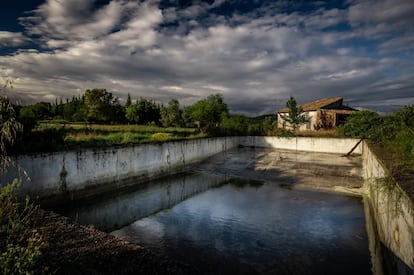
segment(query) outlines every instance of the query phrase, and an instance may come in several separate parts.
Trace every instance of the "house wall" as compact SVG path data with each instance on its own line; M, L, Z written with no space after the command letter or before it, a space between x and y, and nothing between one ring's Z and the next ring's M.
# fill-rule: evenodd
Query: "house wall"
M279 128L283 128L283 121L284 121L281 115L281 113L277 113L277 127Z
M315 126L317 122L317 111L311 111L309 112L304 112L310 117L310 121L309 123L305 123L301 125L300 125L299 129L300 131L307 130L315 130ZM286 122L284 128L284 121L280 113L278 113L278 128L280 128L293 129L290 124ZM284 114L287 115L287 113Z
M319 110L317 113L317 121L315 125L313 126L316 126L315 130L322 129L329 129L329 128L337 126L336 115L337 114L335 111L329 110Z

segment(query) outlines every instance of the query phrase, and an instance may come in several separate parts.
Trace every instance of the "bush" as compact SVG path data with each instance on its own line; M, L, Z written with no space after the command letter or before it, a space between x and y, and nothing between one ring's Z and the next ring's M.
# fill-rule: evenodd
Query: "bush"
M403 158L406 164L414 169L414 106L407 106L392 115L385 116L381 116L376 113L368 111L362 111L352 115L348 118L344 125L339 128L341 135L353 137L367 137L372 141L379 144L396 153Z
M413 129L414 127L414 105L410 105L412 106L407 106L396 112L395 117L396 121L398 122L400 126L407 127Z
M50 128L41 130L35 130L26 135L19 138L19 142L14 145L11 152L14 154L30 153L37 152L51 152L60 150L65 149L65 144L64 142L66 134L66 130L63 128Z
M222 119L222 123L220 131L222 135L232 136L243 135L247 135L249 122L248 118L243 115L234 115L229 117L225 117Z
M36 265L41 256L42 237L39 233L32 229L36 221L35 216L36 207L29 203L28 197L23 203L19 202L16 196L15 191L20 184L20 180L14 180L12 183L0 188L0 274L34 274Z
M295 135L294 131L293 131L289 129L282 129L276 133L277 136L282 137L294 137Z
M345 124L340 126L338 129L341 135L349 137L354 137L358 138L365 137L370 137L375 134L375 130L382 124L382 119L377 113L370 111L361 111L356 113L349 116Z
M35 128L38 123L36 116L31 107L23 106L25 107L21 107L19 111L18 120L23 126L23 134L25 135L29 135L34 128Z

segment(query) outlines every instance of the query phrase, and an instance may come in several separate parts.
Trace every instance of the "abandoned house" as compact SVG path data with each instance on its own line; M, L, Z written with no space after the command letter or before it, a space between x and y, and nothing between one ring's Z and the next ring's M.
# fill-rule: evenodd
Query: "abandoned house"
M327 98L321 99L311 102L299 105L302 109L309 119L309 121L299 126L299 130L309 130L330 129L335 127L341 124L345 121L346 117L358 111L358 110L343 105L343 97L337 97L333 98ZM278 128L291 128L288 122L282 119L281 114L288 115L289 109L285 108L277 111L278 124Z

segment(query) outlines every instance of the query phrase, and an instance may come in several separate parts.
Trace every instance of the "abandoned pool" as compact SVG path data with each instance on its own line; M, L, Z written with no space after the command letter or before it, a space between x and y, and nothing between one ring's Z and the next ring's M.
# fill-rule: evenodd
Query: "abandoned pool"
M371 259L365 222L364 206L361 198L342 194L316 191L311 188L297 188L307 177L312 184L329 180L348 180L355 185L358 178L350 172L344 177L344 170L335 172L333 164L343 168L348 165L349 171L359 169L355 159L341 158L338 154L303 153L277 150L242 148L237 148L215 156L194 167L192 171L160 179L101 198L91 202L68 205L59 211L80 223L91 224L114 235L191 265L209 274L371 274ZM325 170L315 171L315 160L321 169L324 161L327 166Z
M8 170L3 182L8 182L17 177L22 170L31 176L23 178L20 193L38 198L44 207L63 214L82 224L91 224L100 229L197 267L202 273L319 274L414 274L414 207L411 196L404 191L404 187L393 180L375 149L365 142L353 139L253 137L223 137L117 147L58 152L47 154L18 156L16 160L17 168ZM348 155L352 147L354 155Z

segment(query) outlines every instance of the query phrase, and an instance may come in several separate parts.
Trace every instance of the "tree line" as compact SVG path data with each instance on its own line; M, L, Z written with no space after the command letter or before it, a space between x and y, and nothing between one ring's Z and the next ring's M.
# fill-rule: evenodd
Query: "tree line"
M140 98L133 101L129 93L125 105L121 105L120 100L105 89L89 89L79 96L74 96L70 99L55 101L55 103L41 102L24 106L16 106L18 117L27 131L34 128L39 120L63 120L67 122L76 122L110 124L129 124L154 125L166 127L196 127L203 133L209 135L241 135L245 134L262 135L273 128L275 122L271 116L261 121L254 121L241 114L230 115L222 94L213 94L189 106L182 107L177 99L171 99L166 106L149 99Z

